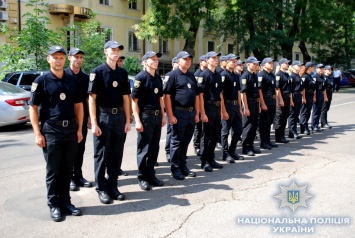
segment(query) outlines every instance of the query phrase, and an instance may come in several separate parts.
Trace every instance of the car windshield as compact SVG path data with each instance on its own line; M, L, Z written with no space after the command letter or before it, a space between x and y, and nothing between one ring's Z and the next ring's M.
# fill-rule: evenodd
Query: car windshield
M0 95L8 95L18 93L22 93L26 91L24 90L16 87L11 84L8 83L0 82Z
M348 77L352 78L353 77L351 73L347 72L343 72L343 74L346 76L344 77L350 78Z

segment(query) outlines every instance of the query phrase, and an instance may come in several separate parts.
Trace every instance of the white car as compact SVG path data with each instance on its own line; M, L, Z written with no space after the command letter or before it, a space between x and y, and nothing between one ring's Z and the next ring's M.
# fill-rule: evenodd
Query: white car
M0 82L0 127L9 125L18 124L24 124L30 121L29 116L29 107L28 103L30 99L30 95L31 93L15 86L11 84L3 82Z

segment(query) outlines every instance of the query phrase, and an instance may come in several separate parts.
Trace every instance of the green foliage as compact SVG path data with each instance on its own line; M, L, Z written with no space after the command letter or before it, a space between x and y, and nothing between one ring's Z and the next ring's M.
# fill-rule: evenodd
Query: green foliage
M133 56L129 56L125 58L123 68L128 71L128 75L135 75L139 73L142 69L142 67L140 61L137 57Z

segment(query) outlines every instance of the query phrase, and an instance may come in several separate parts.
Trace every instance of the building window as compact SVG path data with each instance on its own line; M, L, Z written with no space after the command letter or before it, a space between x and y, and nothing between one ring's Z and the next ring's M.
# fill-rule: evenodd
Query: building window
M99 3L103 5L110 5L110 0L99 0Z
M110 27L101 27L99 31L100 33L104 33L105 35L105 42L112 40L112 28Z
M135 36L134 32L129 31L131 32L128 33L129 40L128 38L129 44L129 51L140 51L139 42L138 38Z
M211 51L215 51L215 42L213 41L208 41L208 45L207 46L208 52Z
M234 52L234 44L228 44L227 47L227 53L229 54L233 54Z
M135 2L129 2L129 9L136 10L138 10L138 6L137 1L133 1Z
M161 37L159 37L159 52L164 54L168 54L169 53L168 48L168 40L165 40Z
M300 53L299 52L295 52L295 59L296 61L300 61Z

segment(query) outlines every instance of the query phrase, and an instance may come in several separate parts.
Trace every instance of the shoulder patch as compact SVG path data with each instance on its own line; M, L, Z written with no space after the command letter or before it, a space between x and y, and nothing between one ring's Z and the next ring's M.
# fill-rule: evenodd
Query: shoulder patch
M316 81L316 78L313 78L313 81Z
M276 81L279 81L280 80L280 76L276 76Z
M198 77L198 82L200 85L203 81L203 77Z
M305 81L305 78L302 78L302 81Z
M163 82L166 83L169 79L170 76L165 76Z
M225 80L225 76L221 76L222 80L223 83Z
M134 83L134 87L137 88L139 88L141 83L141 81L136 81L135 79Z
M90 73L90 81L94 81L94 80L96 76L96 74L94 73Z
M33 81L31 88L31 92L35 92L37 88L38 84L39 83L34 83Z
M246 79L242 79L242 84L245 85L246 83Z
M258 82L262 82L262 77L258 77Z

